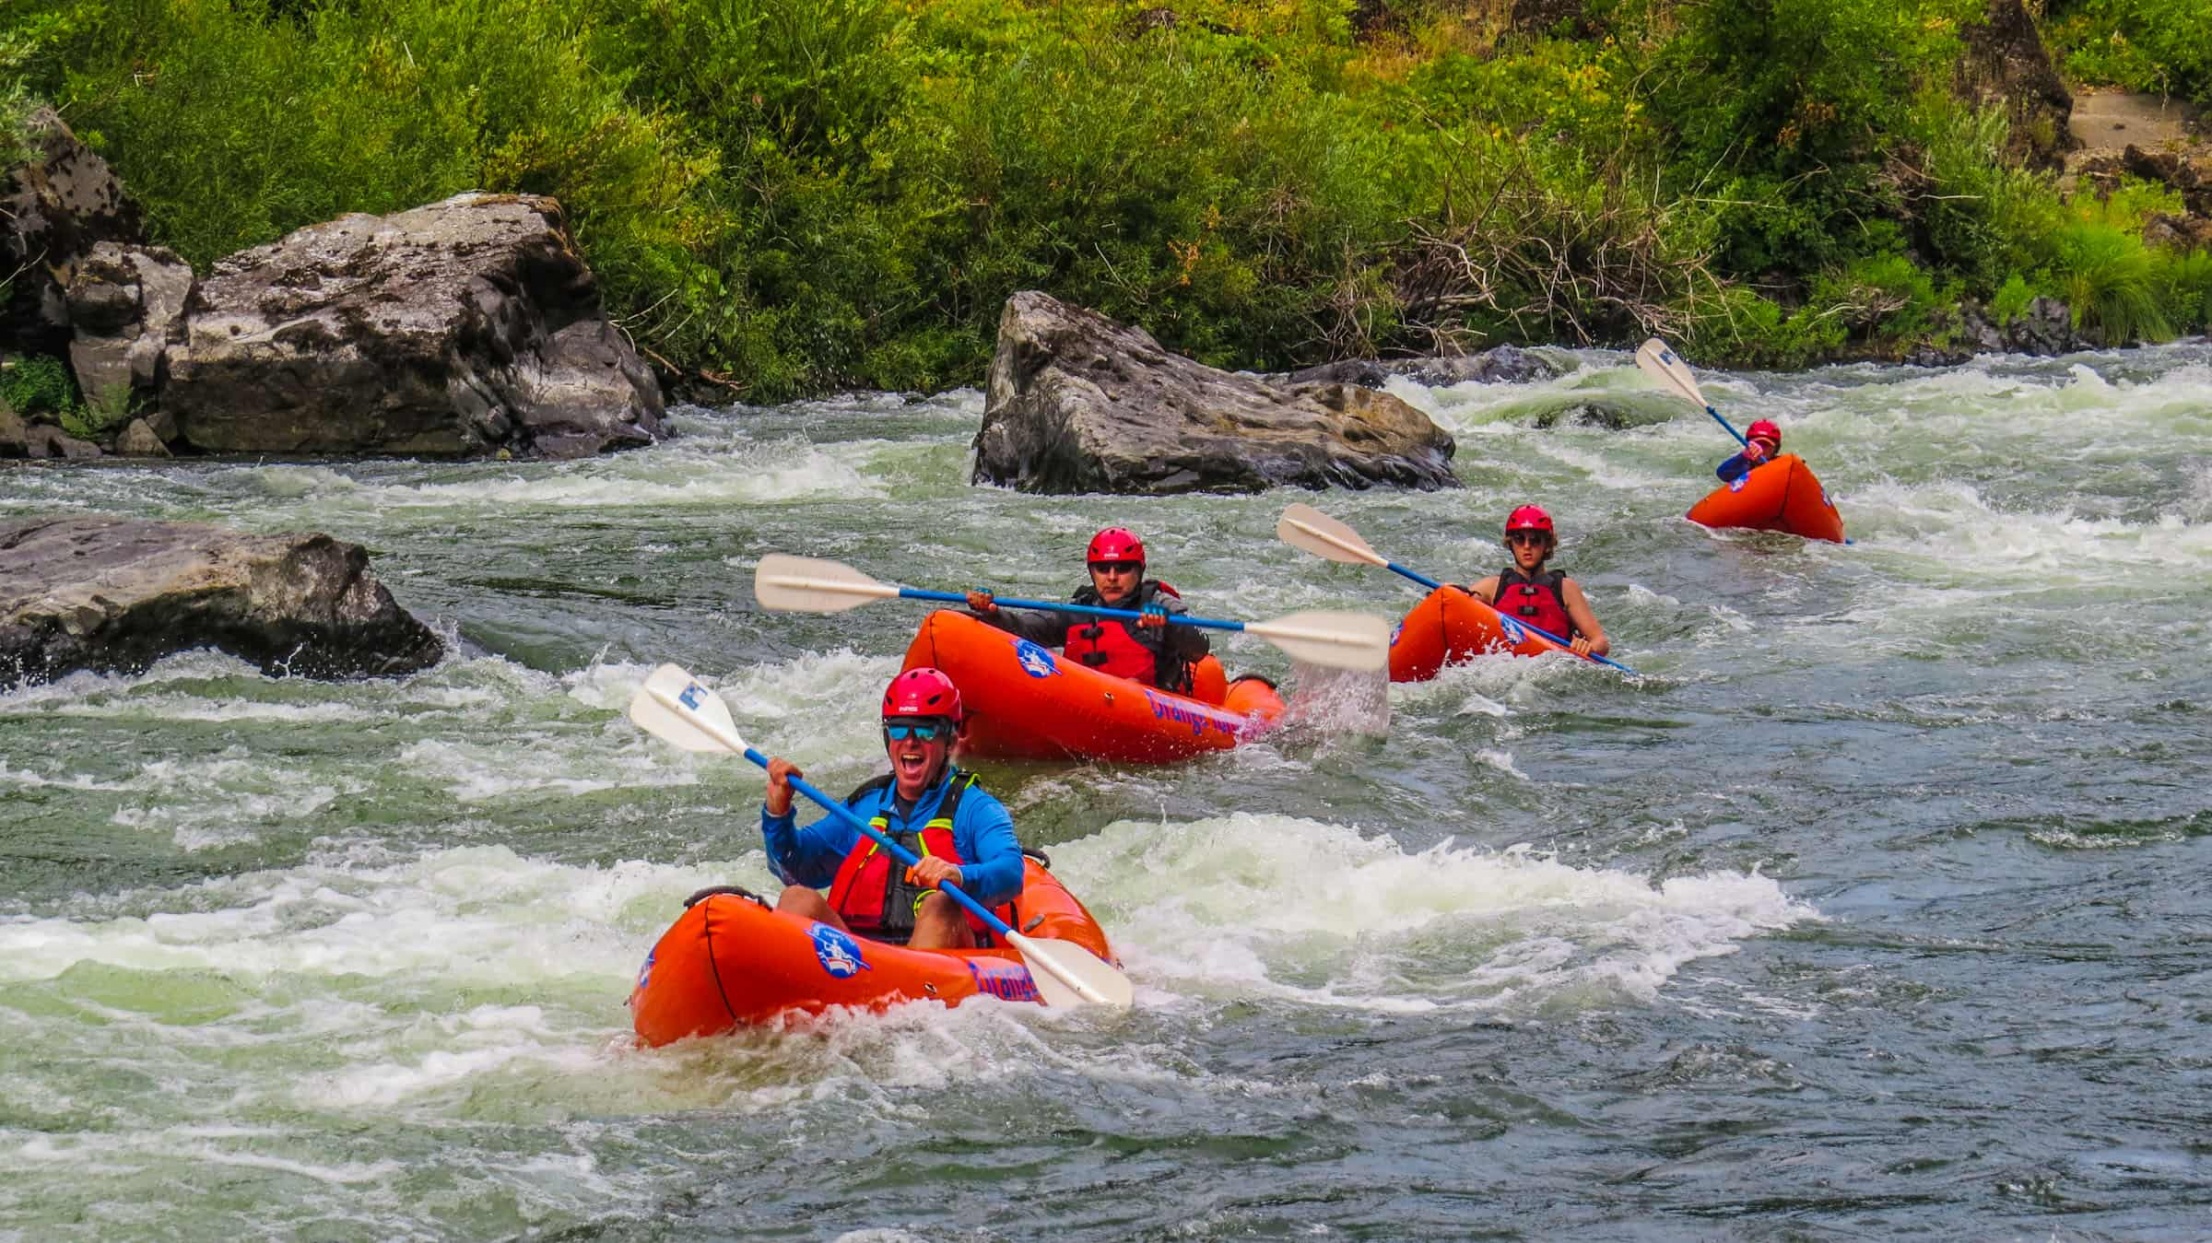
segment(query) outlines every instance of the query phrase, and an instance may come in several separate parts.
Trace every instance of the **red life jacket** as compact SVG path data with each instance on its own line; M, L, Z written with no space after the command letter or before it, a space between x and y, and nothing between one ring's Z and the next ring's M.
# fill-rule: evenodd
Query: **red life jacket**
M876 941L903 945L912 937L919 904L934 889L911 885L905 880L906 868L872 838L862 835L841 863L829 889L826 900L852 931ZM904 825L893 829L886 814L875 815L869 824L918 856L947 858L956 864L963 862L954 844L953 822L964 792L976 783L974 775L949 767L944 779L948 786L935 815L918 830ZM895 779L887 774L862 785L844 800L849 806L869 794L890 788ZM971 913L966 916L980 947L994 944L990 928ZM1010 925L1016 917L1011 903L993 912Z
M1541 572L1533 576L1523 574L1516 568L1505 569L1499 575L1493 606L1501 614L1543 630L1564 641L1570 641L1579 634L1567 609L1562 585L1567 575L1560 571Z
M1070 625L1065 633L1064 650L1068 657L1099 672L1174 691L1187 690L1189 679L1186 663L1167 657L1155 632L1140 632L1133 621L1109 618L1091 618L1086 622ZM1180 600L1179 593L1164 583L1149 580L1137 595L1136 608L1140 608L1159 593ZM1078 602L1089 603L1096 599L1096 592L1078 593Z

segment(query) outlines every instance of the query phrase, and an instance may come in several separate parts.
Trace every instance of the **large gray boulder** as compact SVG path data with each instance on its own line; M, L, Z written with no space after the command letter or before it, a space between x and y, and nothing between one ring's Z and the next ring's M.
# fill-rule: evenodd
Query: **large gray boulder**
M545 197L471 193L390 216L348 215L223 259L200 283L190 299L184 344L169 349L161 402L186 443L203 452L464 456L509 452L566 458L650 443L663 435L663 394L633 346L606 320L595 279L570 243L557 203Z
M275 674L326 677L407 673L433 664L443 652L439 637L400 607L368 571L365 550L321 534L252 535L211 526L93 516L31 519L0 524L0 687L58 677L74 670L137 671L169 653L200 647L218 647Z
M101 242L135 242L144 239L141 214L105 161L80 142L51 108L39 108L26 119L22 134L30 158L0 174L0 278L6 285L4 302L0 302L0 348L32 354L60 355L72 339L65 293L77 266Z
M64 296L74 335L68 354L82 394L96 404L133 399L152 403L165 373L165 354L184 340L186 306L194 285L194 274L186 262L169 249L104 241L96 244L76 268Z
M1458 486L1449 466L1455 443L1421 412L1391 395L1344 383L1301 384L1217 370L1169 353L1144 332L1033 291L1013 294L1002 313L982 425L975 440L974 480L1039 492L1182 493L1196 491L1252 491L1278 486L1362 488L1378 484L1430 488Z

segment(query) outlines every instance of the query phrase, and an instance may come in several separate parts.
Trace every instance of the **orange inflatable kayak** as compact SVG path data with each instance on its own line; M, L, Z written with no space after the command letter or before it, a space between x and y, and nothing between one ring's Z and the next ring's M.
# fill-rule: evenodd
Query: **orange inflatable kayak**
M1713 491L1687 512L1690 521L1712 528L1737 528L1786 532L1817 541L1844 542L1844 522L1811 469L1795 454L1783 454L1735 481Z
M917 950L866 940L824 923L774 911L766 902L740 888L716 888L694 896L647 957L629 1001L635 1032L648 1047L769 1022L786 1013L817 1014L836 1006L878 1010L906 1001L935 1000L950 1006L982 993L1010 1001L1039 1001L1037 988L1020 953L1008 946L965 950ZM1033 854L1025 860L1024 886L1010 923L1033 938L1069 941L1113 963L1112 949L1096 919Z
M905 654L904 669L930 665L947 673L959 688L967 720L958 752L961 757L1042 760L1090 759L1124 763L1168 762L1235 746L1270 729L1283 713L1283 701L1267 680L1251 676L1230 682L1212 655L1193 667L1193 695L1177 695L1096 671L961 613L941 610L927 617Z
M1444 666L1484 654L1501 653L1529 656L1571 649L1541 636L1474 597L1462 587L1446 584L1436 589L1406 615L1393 634L1389 654L1390 681L1413 682L1434 679Z

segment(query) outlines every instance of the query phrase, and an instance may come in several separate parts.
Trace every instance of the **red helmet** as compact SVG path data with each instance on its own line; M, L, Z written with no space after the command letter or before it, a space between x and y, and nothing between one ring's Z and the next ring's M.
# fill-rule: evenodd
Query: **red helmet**
M1778 447L1782 441L1782 434L1780 428L1773 420L1760 419L1751 423L1745 433L1746 439L1766 439Z
M1086 556L1087 563L1122 561L1134 561L1142 565L1146 560L1145 549L1140 539L1126 528L1114 527L1101 530L1091 539Z
M958 725L963 716L959 691L949 676L934 667L917 667L903 672L893 679L883 696L881 716L886 719L897 717L943 717Z
M1505 528L1506 534L1510 536L1513 532L1525 530L1536 530L1555 535L1554 523L1547 511L1536 505L1524 505L1513 510L1508 517Z

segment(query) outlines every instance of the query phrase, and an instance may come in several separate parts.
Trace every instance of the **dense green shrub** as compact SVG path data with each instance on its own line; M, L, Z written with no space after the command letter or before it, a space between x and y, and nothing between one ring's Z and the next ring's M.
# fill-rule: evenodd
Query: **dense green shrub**
M66 361L49 356L30 356L11 360L0 368L0 399L22 416L50 415L57 420L77 410L78 398L73 378Z
M1004 297L1033 286L1147 327L1167 345L1221 365L1281 367L1332 356L1513 340L1624 344L1656 331L1680 336L1713 359L1791 365L1848 352L1896 353L1948 331L1947 303L2077 291L2084 325L2111 334L2201 325L2199 267L2141 244L2142 205L2068 209L2050 179L2007 163L2003 117L1958 104L1949 92L1960 32L1982 0L1603 0L1549 31L1510 33L1502 10L1419 0L1194 0L1163 9L1125 0L19 0L0 42L0 103L48 97L117 165L162 239L199 263L346 211L391 211L473 187L558 195L623 327L659 360L765 401L846 386L934 388L981 378ZM2060 25L2156 52L2168 78L2193 82L2195 13L2179 0L2082 0Z
M2081 0L2052 5L2050 37L2069 74L2086 82L2115 84L2135 90L2187 97L2212 107L2212 6L2201 0Z

